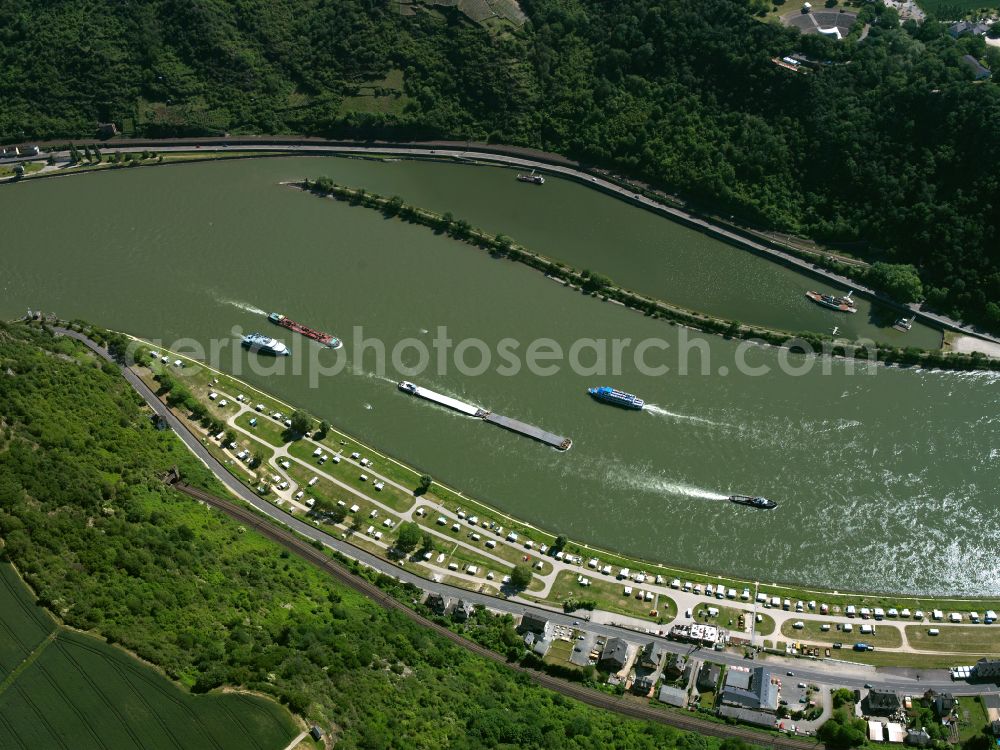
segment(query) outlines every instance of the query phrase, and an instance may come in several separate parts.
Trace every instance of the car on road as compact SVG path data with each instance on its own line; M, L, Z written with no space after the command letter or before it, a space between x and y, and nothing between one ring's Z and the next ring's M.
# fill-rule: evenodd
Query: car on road
M792 671L787 671L787 676L793 676L796 674Z
M873 689L873 685L870 683L865 683L864 686L865 689L869 689L869 690Z

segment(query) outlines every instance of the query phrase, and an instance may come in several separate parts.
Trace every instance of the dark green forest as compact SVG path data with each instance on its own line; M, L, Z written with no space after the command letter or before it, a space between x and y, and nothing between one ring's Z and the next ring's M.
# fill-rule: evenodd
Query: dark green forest
M859 9L871 30L863 41L858 30L839 43L753 18L745 0L521 0L529 19L523 28L476 25L453 9L417 5L415 15L402 15L395 0L155 0L127 3L9 0L0 5L0 137L8 141L92 136L98 121L114 121L128 134L154 136L235 133L296 133L344 137L459 138L544 148L643 178L701 207L753 225L793 232L844 247L868 259L916 265L923 283L923 294L934 309L1000 328L1000 91L994 81L975 83L961 59L966 53L1000 69L1000 53L979 38L951 39L943 22L900 23L895 12L873 3ZM771 57L802 52L818 63L805 75L775 66Z
M157 476L176 464L188 480L213 488L216 482L173 433L156 431L143 404L113 366L100 364L80 344L21 326L0 323L0 535L2 550L36 591L39 601L71 626L96 633L137 653L197 692L231 684L267 694L334 732L343 748L560 748L605 750L609 748L716 750L719 741L598 711L542 689L506 668L476 656L339 585L273 543L165 486ZM493 629L515 638L508 622L493 621ZM726 748L747 750L741 742Z

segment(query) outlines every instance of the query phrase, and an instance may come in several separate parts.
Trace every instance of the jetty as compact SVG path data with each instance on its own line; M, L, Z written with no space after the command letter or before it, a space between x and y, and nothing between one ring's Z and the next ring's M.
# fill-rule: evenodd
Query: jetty
M408 381L403 381L397 384L399 391L427 400L471 417L479 418L508 430L528 437L560 450L568 450L572 444L571 439L546 431L518 420L494 413L480 407L417 385Z
M533 439L563 451L568 450L572 444L571 439L549 432L515 419L494 413L488 413L482 417L484 421Z

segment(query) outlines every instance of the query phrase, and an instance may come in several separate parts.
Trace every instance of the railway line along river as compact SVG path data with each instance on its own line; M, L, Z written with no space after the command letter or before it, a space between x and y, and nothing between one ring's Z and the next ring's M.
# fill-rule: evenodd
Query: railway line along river
M796 329L820 330L816 322L858 326L851 334L880 337L868 312L838 317L803 300L802 291L819 283L574 184L550 178L542 188L516 183L510 170L430 163L284 158L134 169L0 188L7 232L0 260L0 312L6 319L40 307L174 345L186 336L208 348L213 338L227 341L219 365L484 501L554 532L626 553L694 568L837 588L968 595L1000 593L1000 379L997 374L917 371L880 367L848 373L846 363L814 360L693 333L568 290L526 267L496 259L441 235L359 208L278 187L278 181L323 176L443 211L512 237L551 257L610 276L627 286L726 317ZM573 449L563 453L398 392L394 383L404 378L573 439ZM519 341L521 356L533 340L578 353L577 372L565 358L551 374L501 372L503 339ZM255 356L233 346L233 326L277 335L294 350L280 375L252 371ZM273 310L345 339L338 353L268 324L261 313ZM651 406L628 413L590 400L585 388L606 383L637 394ZM619 374L594 374L601 342L630 340ZM441 327L454 344L447 365L412 374L422 346L434 354ZM755 511L724 501L732 493L764 494L780 503L775 511ZM475 366L488 351L492 360L481 375L454 364L458 342L472 341L463 360ZM670 368L655 375L635 359L636 346L647 339L661 343L646 350L645 361ZM341 373L317 379L317 366L333 371L343 356ZM382 368L375 341L387 347Z

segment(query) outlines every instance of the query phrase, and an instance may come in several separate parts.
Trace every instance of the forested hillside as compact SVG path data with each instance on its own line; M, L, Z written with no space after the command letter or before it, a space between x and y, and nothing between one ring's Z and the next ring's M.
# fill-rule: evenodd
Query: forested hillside
M612 166L745 221L843 243L872 258L917 265L931 305L1000 328L1000 89L994 81L975 83L960 58L968 53L1000 69L1000 52L977 38L952 39L937 21L899 26L895 11L867 4L860 14L872 27L863 42L857 33L840 43L757 21L741 0L521 0L529 19L523 28L475 25L454 9L416 6L416 15L402 15L392 0L154 0L142 3L24 1L0 5L0 139L13 140L91 136L98 121L115 121L130 134L161 135L252 132L354 136L470 138L533 146ZM808 76L774 66L771 57L797 51L822 62Z
M0 547L36 591L41 602L69 624L121 643L198 692L232 684L268 694L334 732L343 748L490 748L716 750L719 741L593 709L532 685L514 672L465 651L397 613L391 613L327 577L273 543L163 485L156 475L177 464L189 480L210 485L215 481L172 433L155 431L139 399L112 365L101 365L79 343L0 322ZM726 750L748 750L743 743L729 741ZM507 624L504 633L520 643Z

